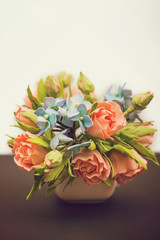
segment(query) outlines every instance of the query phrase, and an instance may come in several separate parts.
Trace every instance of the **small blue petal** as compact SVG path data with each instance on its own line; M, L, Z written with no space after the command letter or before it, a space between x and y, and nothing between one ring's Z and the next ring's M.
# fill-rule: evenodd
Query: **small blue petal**
M54 127L56 125L57 119L56 115L54 113L50 115L48 121L49 119L49 121L52 127L53 126Z
M45 109L49 107L55 107L56 105L56 99L52 97L46 97L44 100L44 107Z
M92 119L88 116L86 116L88 115L84 116L83 120L83 124L85 128L90 128L93 124L93 123Z
M83 142L85 143L77 144L76 144L72 146L68 147L68 150L73 152L74 156L75 155L80 151L80 148L85 147L89 147L91 144L91 142Z
M34 113L35 115L40 116L44 116L46 113L44 109L42 108L38 108Z
M66 103L66 99L61 98L63 97L59 97L57 98L56 99L56 106L61 106L61 107Z
M63 116L62 122L63 124L69 127L73 127L73 121L71 120L66 116L64 118Z
M61 107L59 107L58 109L58 113L61 114L59 115L63 117L67 115L67 110Z
M37 118L36 124L40 127L39 128L43 130L38 133L38 135L40 135L49 130L50 126L50 125L49 121L40 116L38 117Z
M71 97L71 102L76 103L81 103L84 99L84 97L80 92Z
M51 139L50 144L51 149L54 149L52 150L56 149L57 145L59 144L59 140L57 136L55 136Z
M70 120L74 121L78 121L80 117L80 113L78 112L76 113L69 118Z
M82 116L86 115L87 111L87 109L85 105L86 104L80 103L82 104L78 105L77 109L79 112L81 116Z
M49 114L54 114L58 116L59 114L56 110L49 108L46 109L46 114L51 115Z
M79 120L80 127L83 133L85 132L85 128L82 121Z
M87 110L91 108L92 104L88 101L83 101L83 104L86 106Z
M65 134L60 133L58 134L57 135L58 139L61 141L66 142L74 140L73 139L64 135Z

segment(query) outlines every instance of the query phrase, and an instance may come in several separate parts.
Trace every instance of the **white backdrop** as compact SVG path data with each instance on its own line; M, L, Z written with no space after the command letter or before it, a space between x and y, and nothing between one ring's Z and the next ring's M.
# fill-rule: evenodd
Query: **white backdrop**
M160 63L160 17L159 13L160 5L160 0L54 0L40 0L36 1L14 0L0 0L0 102L1 106L0 129L0 154L10 153L10 150L6 144L7 138L3 134L17 135L17 130L8 126L13 123L13 116L12 112L16 110L16 104L23 104L23 99L26 93L27 84L30 84L32 89L35 85L36 81L48 74L56 73L62 70L68 70L78 77L80 70L93 81L99 93L112 83L122 84L127 81L127 88L132 88L134 93L150 90L154 91L155 97L143 114L144 120L155 120L155 125L159 130L156 136L152 149L156 151L160 151L160 136L159 117L160 113L159 109L160 101L160 73L159 69Z

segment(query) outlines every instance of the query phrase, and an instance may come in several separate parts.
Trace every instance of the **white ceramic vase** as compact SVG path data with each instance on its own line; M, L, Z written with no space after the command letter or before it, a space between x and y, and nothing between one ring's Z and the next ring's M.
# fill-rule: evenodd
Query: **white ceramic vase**
M80 179L82 178L77 178L72 182L72 186L71 184L67 186L65 190L63 191L65 185L67 181L66 179L62 184L58 185L58 186L55 191L57 196L61 199L67 202L76 203L99 203L104 201L112 196L116 188L117 184L115 180L111 180L111 186L109 187L103 183L96 184L92 185L89 185L85 183Z

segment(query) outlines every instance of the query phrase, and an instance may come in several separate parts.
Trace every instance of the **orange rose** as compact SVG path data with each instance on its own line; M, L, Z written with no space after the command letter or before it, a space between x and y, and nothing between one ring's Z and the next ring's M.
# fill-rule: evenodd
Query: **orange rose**
M114 134L126 125L126 119L125 119L120 107L117 103L113 102L107 102L101 103L100 101L97 105L97 108L94 110L92 116L91 114L91 118L93 122L93 126L87 129L87 134L93 137L96 137L101 139L104 140L107 138L112 138L109 136L112 136Z
M17 136L18 137L14 139L14 145L12 151L15 155L14 160L16 164L17 164L19 168L26 171L30 171L34 169L34 167L44 162L45 155L49 152L44 148L34 143L27 142L26 140L30 138L37 137L37 136L28 132L26 132L22 134Z
M72 161L72 163L74 166L73 170L77 178L79 175L85 183L90 184L97 184L101 182L103 180L107 180L110 174L110 166L107 160L100 154L98 150L94 150L92 151L86 148L82 148Z
M19 108L15 115L16 119L22 123L26 125L32 126L36 127L36 124L31 120L25 116L22 115L22 113L29 112L33 112L34 114L34 111L23 107L19 107Z
M112 163L114 170L114 179L120 184L124 184L127 182L132 180L138 174L142 173L144 170L144 168L133 159L127 155L115 150L112 150L110 153L109 157ZM143 163L147 165L147 161L140 156L135 150L132 150L132 151L136 157L138 157Z

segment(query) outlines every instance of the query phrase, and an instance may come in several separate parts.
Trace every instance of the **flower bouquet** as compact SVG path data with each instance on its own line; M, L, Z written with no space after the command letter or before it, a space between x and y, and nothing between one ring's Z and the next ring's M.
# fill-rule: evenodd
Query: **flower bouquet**
M25 98L25 105L19 107L15 115L17 124L12 126L20 128L24 131L15 138L8 135L11 139L7 141L15 155L14 160L17 165L21 170L28 171L34 171L34 181L30 192L27 197L28 199L39 189L46 184L46 196L55 191L61 199L67 190L73 195L72 189L78 191L75 195L80 196L81 200L85 200L86 196L90 191L96 195L95 199L97 200L98 189L99 185L101 189L101 194L105 195L107 191L110 191L109 197L113 192L117 183L122 184L132 180L137 175L143 172L147 169L147 159L159 165L154 152L148 147L152 142L155 129L151 121L147 122L143 122L140 117L140 112L145 109L153 97L153 93L148 92L132 97L132 90L125 89L125 85L121 87L112 86L101 96L97 98L93 83L81 72L76 85L72 82L72 75L66 72L62 72L56 76L48 76L45 80L41 79L37 85L36 93L34 95L28 85L27 94ZM68 200L75 200L71 197L67 197ZM82 186L85 190L80 189Z

